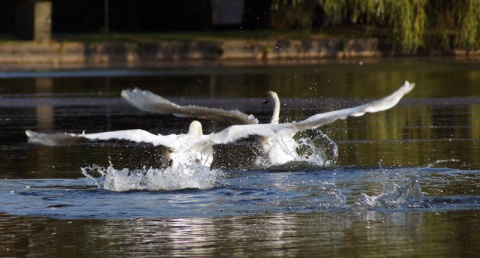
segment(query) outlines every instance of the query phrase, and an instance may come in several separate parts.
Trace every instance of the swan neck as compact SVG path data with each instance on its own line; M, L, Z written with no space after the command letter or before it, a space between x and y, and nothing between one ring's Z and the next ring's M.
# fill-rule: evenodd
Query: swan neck
M188 134L191 135L199 135L199 136L203 135L203 132L201 123L195 120L193 121L192 121L189 127L189 131Z
M275 95L274 94L273 99L274 108L272 116L270 123L273 124L278 124L279 120L280 110L280 101L277 95Z

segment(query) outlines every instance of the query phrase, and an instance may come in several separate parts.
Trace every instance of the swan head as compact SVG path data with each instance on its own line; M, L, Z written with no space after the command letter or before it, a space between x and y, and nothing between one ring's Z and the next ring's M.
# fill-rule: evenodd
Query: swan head
M270 91L266 93L266 97L264 102L262 103L265 104L271 103L275 103L277 102L279 98L276 92L272 91Z
M189 127L188 135L203 135L203 132L201 123L199 121L193 120L195 121L192 121Z

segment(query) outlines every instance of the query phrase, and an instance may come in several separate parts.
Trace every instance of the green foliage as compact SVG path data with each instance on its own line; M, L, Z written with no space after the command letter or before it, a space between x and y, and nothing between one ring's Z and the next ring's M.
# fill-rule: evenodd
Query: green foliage
M273 2L272 0L272 4L271 8L274 10L284 9L286 8L300 6L303 4L304 4L305 0L274 0Z
M371 22L383 23L385 18L386 1L378 0L360 0L358 1L354 1L351 13L351 18L353 23L373 23Z
M289 29L310 30L312 22L313 16L313 9L315 6L317 0L273 0L271 6L271 24L273 28L278 29Z
M420 51L432 53L437 51L444 52L459 48L467 51L477 49L480 45L480 0L344 0L272 0L272 17L280 17L285 21L296 21L295 24L300 24L305 30L311 23L311 19L314 15L315 6L319 6L324 12L324 26L334 26L342 24L363 24L387 27L389 32L387 36L392 49L396 51L415 53ZM293 29L292 24L285 23L283 27ZM305 19L301 22L297 22L301 19Z
M426 5L427 0L396 0L394 1L389 1L390 25L393 33L391 34L393 46L406 51L415 52L420 47L424 47L424 37L426 26L425 3Z
M347 7L347 1L349 0L323 0L319 2L322 6L325 12L329 15L332 20L332 23L335 24L341 23L344 13L347 11L345 7Z
M431 53L440 52L450 52L454 49L452 38L453 40L453 35L452 28L454 28L456 23L455 21L455 17L452 15L453 5L452 1L430 1L428 4L428 8L426 8L426 15L428 18L426 26L427 28L427 33L425 33L425 42L426 50Z
M459 9L459 14L457 34L458 41L457 46L468 51L477 48L479 44L479 37L480 23L479 19L480 9L480 1L476 0L472 0L468 1L458 1Z

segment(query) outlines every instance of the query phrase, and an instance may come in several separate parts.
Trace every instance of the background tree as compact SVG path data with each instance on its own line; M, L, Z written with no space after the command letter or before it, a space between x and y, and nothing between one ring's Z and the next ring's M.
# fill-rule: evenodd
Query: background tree
M312 22L314 14L314 8L316 4L317 0L273 0L271 6L270 14L272 27L276 29L289 29L310 30L312 26Z
M321 23L322 27L350 24L354 25L363 24L389 28L386 36L387 42L392 50L410 53L422 52L429 53L453 51L455 49L474 50L478 48L480 44L480 0L344 0L273 0L271 5L272 27L284 29L300 29L308 30L312 28L313 18L320 13L323 18Z

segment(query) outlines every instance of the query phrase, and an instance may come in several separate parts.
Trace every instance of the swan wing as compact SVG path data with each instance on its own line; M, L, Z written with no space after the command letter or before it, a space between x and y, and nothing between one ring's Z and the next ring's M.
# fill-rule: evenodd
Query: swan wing
M373 113L382 111L387 110L397 105L403 96L413 90L415 83L410 84L407 80L404 85L390 95L381 99L376 100L362 105L350 108L333 111L314 115L300 122L294 124L295 130L300 130L311 129L319 127L323 125L331 123L339 119L345 119L350 116L361 116L367 113Z
M216 120L226 122L230 124L257 124L258 120L252 115L248 115L237 110L226 110L218 108L213 108L191 105L180 106L164 98L149 91L136 88L132 90L123 90L121 94L122 97L133 106L144 111L152 112L162 114L172 114L181 117L191 117L212 120Z
M293 129L294 124L290 123L283 123L281 124L264 124L242 125L234 125L227 128L217 133L213 133L207 136L206 140L210 141L213 144L225 144L233 142L251 136L273 136L278 134L282 131L286 130Z
M344 119L350 116L360 116L366 113L373 113L389 109L393 107L399 102L402 97L413 89L414 85L407 82L399 89L387 97L359 106L335 111L314 115L301 122L296 123L266 124L236 125L231 126L217 133L213 133L202 139L203 142L208 141L213 144L224 144L229 143L251 136L274 136L283 133L293 133L300 130L312 129L332 122L339 119Z
M121 92L121 96L130 104L135 107L141 110L149 112L153 112L161 114L172 114L182 107L170 101L149 91L136 88L132 90L128 89Z
M88 141L103 140L123 140L141 143L151 143L156 146L162 145L168 148L174 148L175 139L174 135L165 136L161 135L155 135L143 130L137 129L132 130L124 130L107 132L87 134L61 133L54 133L50 134L46 133L42 133L26 130L26 134L30 143L32 143L49 146L66 146Z

